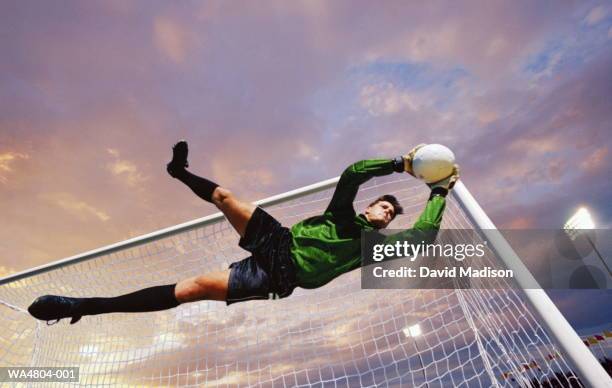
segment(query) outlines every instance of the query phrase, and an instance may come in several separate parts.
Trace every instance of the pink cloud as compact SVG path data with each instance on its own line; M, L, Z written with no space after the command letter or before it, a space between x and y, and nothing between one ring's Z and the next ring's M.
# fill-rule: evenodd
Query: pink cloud
M581 168L588 172L593 172L601 168L606 162L608 155L608 147L604 146L596 149L588 154L587 154L585 159L580 163Z
M186 33L180 22L175 21L168 17L160 16L155 19L154 24L154 39L155 43L161 52L171 60L176 63L179 64L183 63L187 54L188 48Z
M505 229L528 229L532 228L536 225L535 221L532 217L526 216L519 216L499 226L500 228Z
M605 12L568 3L555 4L473 2L459 7L443 3L414 7L403 3L382 7L365 2L274 2L265 7L254 4L210 3L196 5L153 5L145 9L128 2L85 3L64 8L3 5L2 25L9 30L0 59L3 87L0 91L0 143L31 157L10 159L0 173L8 182L0 192L1 235L0 255L6 268L20 270L217 211L164 172L171 143L186 136L192 146L190 162L194 172L213 178L246 199L257 199L338 175L346 165L360 158L397 156L419 142L441 142L455 149L463 168L463 178L495 222L521 227L559 225L565 209L587 194L599 204L608 204L609 185L604 178L609 157L609 49L590 45L593 39L572 40L584 23L603 26ZM395 80L380 84L366 78L356 80L350 70L380 62L422 64L435 74L459 67L467 75L455 82L417 91ZM560 51L546 60L539 78L524 69L528 59L541 53L558 38L562 41ZM339 84L348 85L326 103L331 120L313 108L325 92ZM363 85L374 85L362 101ZM362 118L362 110L378 113Z
M14 164L18 163L20 159L21 160L29 159L29 155L22 153L9 151L9 152L0 153L0 183L6 184L9 180L9 175L14 172Z
M607 15L607 9L605 5L601 5L591 9L584 19L584 21L587 25L592 26L598 23L604 19Z

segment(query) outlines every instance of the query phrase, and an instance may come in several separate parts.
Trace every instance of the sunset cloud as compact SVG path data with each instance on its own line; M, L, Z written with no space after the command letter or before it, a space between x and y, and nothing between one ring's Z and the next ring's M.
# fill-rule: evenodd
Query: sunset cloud
M363 87L360 93L360 102L361 106L374 116L389 115L397 113L405 109L411 111L417 111L420 107L420 99L405 92L400 91L390 83L386 83L381 85L368 85Z
M114 175L124 179L127 184L131 186L137 186L148 179L139 170L135 163L128 160L121 159L119 151L115 149L107 149L108 154L112 157L113 161L107 164L108 170Z
M584 20L587 25L591 26L595 25L604 19L607 15L607 9L605 5L601 5L591 9L587 15Z
M273 171L269 169L252 166L237 159L235 163L225 160L221 162L215 160L212 164L212 176L224 185L237 193L249 193L250 197L245 199L253 200L260 199L266 188L276 183L277 179Z
M536 225L535 221L532 217L526 216L519 216L499 226L503 229L528 229L532 228Z
M580 202L591 207L603 226L612 224L610 161L612 30L609 5L595 1L546 3L475 1L458 6L449 2L430 2L425 5L325 2L215 3L146 3L118 1L28 5L26 1L0 2L0 29L11 32L1 37L0 140L0 265L8 271L20 271L81 252L217 212L164 170L175 140L186 137L190 145L190 170L210 178L248 200L260 199L339 175L347 165L362 158L399 156L420 142L444 143L453 149L462 168L462 179L495 224L519 228L557 228ZM339 324L324 333L332 344L347 347L351 326ZM217 246L234 246L238 236L229 230L206 255L218 254ZM571 315L575 306L569 306L570 321L585 325L589 314ZM195 259L186 266L195 271L208 269ZM223 252L225 261L240 257L242 251ZM304 213L296 210L287 223L297 222ZM200 253L185 245L180 254ZM222 360L226 353L210 355Z
M64 210L71 215L82 219L93 218L103 222L110 220L110 216L105 212L91 205L84 201L79 200L69 193L61 192L56 193L42 194L40 198Z
M8 176L13 172L14 164L20 160L29 159L29 155L21 153L15 152L10 152L0 153L0 183L8 183Z
M563 140L553 134L547 134L543 136L533 136L518 138L508 145L509 150L519 153L528 153L532 156L534 153L541 154L555 152L563 149L566 145Z
M0 278L6 277L7 276L11 274L16 272L15 270L9 267L3 266L5 265L0 265Z
M164 55L175 63L180 64L184 62L187 52L187 39L185 30L180 23L166 16L160 16L155 19L154 24L154 40L157 47Z
M314 148L308 144L301 141L297 143L297 155L301 158L305 159L309 159L315 162L320 160L320 157Z
M586 171L590 172L594 172L605 164L608 156L608 147L600 147L586 155L585 159L579 165Z

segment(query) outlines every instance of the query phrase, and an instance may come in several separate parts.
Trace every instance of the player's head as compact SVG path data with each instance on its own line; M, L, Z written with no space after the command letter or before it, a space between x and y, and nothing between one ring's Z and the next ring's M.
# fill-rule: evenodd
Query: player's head
M403 208L399 203L395 196L387 194L380 197L373 201L365 210L364 214L368 221L378 229L383 229L399 214L403 214Z

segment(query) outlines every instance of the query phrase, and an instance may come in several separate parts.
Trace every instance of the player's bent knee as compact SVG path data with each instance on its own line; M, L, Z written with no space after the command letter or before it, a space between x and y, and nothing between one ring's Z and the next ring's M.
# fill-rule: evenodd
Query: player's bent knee
M225 188L218 186L214 191L212 197L213 201L218 207L223 205L223 203L233 198L233 193L229 190Z
M179 303L183 303L193 301L198 291L195 282L195 278L189 278L178 282L175 288L175 297Z

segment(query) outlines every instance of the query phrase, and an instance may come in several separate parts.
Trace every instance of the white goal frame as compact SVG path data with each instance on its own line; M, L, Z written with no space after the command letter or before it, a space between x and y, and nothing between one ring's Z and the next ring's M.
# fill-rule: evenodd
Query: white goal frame
M462 182L458 182L451 194L489 244L491 248L509 269L513 270L517 283L524 293L526 299L539 319L542 325L554 339L580 379L588 386L597 387L612 387L612 380L551 300L543 289L526 289L527 285L538 284L510 245L504 238ZM0 286L12 282L35 275L133 247L218 222L225 217L219 212L211 215L93 250L21 272L0 279ZM265 207L313 193L332 188L338 183L340 177L337 177L254 202L260 206Z

